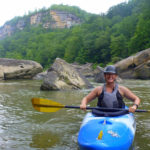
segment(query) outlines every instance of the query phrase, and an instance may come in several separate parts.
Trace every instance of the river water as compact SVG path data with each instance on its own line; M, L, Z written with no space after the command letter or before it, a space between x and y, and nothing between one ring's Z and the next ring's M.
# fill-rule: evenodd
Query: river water
M67 91L40 91L41 81L31 80L13 80L9 81L0 81L0 150L36 150L78 150L77 138L79 129L83 118L85 115L87 113L78 109L66 109L64 108L54 113L42 113L34 110L31 104L31 97L37 97L44 98L59 102L66 105L71 105L78 106L82 98L91 90ZM137 125L135 140L133 145L133 149L138 150L150 150L150 113L135 113ZM145 109L150 110L150 81L146 80L145 81L139 80L125 80L122 84L129 88L136 94L140 97L142 101L139 109ZM129 100L124 100L128 106L132 104ZM93 107L96 103L96 101L94 101L89 104ZM93 83L96 87L98 84Z

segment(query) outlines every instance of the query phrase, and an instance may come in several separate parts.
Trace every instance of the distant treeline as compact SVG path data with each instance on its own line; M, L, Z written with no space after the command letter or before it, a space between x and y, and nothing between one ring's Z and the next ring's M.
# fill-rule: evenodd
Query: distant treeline
M54 9L70 11L83 20L82 24L75 26L69 29L43 29L42 26L35 27L31 26L27 26L23 31L17 32L15 34L0 41L0 57L5 57L9 58L34 60L40 63L45 67L47 67L52 64L55 58L59 57L69 62L75 62L84 63L89 62L102 65L103 66L109 63L114 63L135 53L142 50L150 47L150 0L129 0L129 3L122 3L118 5L111 7L107 13L108 14L99 14L101 15L90 14L76 7L57 5L52 6Z

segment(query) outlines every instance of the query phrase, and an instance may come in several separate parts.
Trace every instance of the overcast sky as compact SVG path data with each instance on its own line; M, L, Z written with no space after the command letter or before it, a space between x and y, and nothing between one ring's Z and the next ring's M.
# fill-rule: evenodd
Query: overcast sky
M86 11L89 12L97 14L103 13L107 12L110 7L123 2L127 2L129 0L1 0L0 7L0 26L2 26L5 22L10 20L14 18L16 16L22 16L26 14L28 14L29 11L32 12L36 9L38 10L39 9L44 8L42 7L49 8L51 5L56 4L63 4L73 6L77 6Z

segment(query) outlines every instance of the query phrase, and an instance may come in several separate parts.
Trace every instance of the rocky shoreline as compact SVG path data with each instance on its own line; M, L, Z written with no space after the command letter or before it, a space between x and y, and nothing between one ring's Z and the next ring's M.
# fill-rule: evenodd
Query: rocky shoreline
M90 77L92 77L93 78L95 82L104 83L103 68L99 67L98 65L96 69L95 68L94 70L91 63L86 63L88 64L81 65L74 63L75 64L70 64L63 60L57 57L53 64L47 71L43 72L43 67L38 63L34 61L28 60L20 60L5 58L0 58L0 80L21 79L32 79L43 80L43 82L40 88L42 90L57 90L74 89L91 88L92 86L88 80L86 79ZM118 73L120 78L125 79L150 79L150 48L145 50L144 50L134 55L120 61L115 64L114 64L117 68ZM118 78L119 82L122 79Z

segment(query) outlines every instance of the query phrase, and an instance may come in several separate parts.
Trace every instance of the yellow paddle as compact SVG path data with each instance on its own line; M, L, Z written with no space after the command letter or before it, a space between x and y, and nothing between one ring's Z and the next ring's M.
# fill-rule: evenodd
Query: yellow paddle
M32 104L35 110L42 112L55 112L65 107L65 106L57 102L51 100L40 98L32 98Z
M80 106L67 106L62 104L48 99L38 98L33 98L31 99L32 103L32 104L35 110L42 112L55 112L63 108L71 108L80 109ZM125 109L119 108L107 108L99 107L101 108L95 107L88 107L85 109L93 109L106 110L111 111L116 110L120 111L118 110L125 110ZM136 110L136 112L150 112L150 110ZM128 109L126 109L126 110L128 111Z

